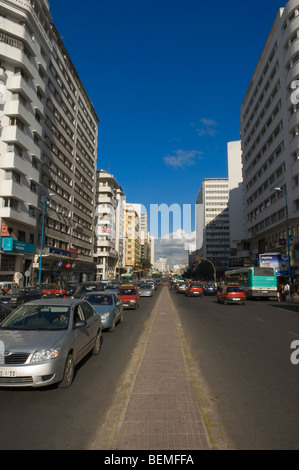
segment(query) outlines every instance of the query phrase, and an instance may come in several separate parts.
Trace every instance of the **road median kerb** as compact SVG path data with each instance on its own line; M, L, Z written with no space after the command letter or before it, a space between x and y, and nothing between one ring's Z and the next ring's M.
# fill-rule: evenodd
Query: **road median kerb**
M233 444L227 435L216 410L215 399L212 395L200 371L197 363L193 357L189 346L186 340L180 321L179 315L172 299L168 291L169 298L173 311L177 329L180 340L187 373L191 381L196 400L208 433L213 450L233 450L234 448Z

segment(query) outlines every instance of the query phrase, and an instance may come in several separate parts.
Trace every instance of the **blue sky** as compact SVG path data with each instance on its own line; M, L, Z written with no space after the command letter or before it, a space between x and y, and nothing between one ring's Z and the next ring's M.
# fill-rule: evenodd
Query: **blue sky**
M227 142L240 139L240 107L279 8L285 6L281 0L252 0L245 2L238 0L216 1L187 0L89 0L84 3L78 0L50 0L50 10L55 24L100 119L98 149L98 167L111 172L122 187L129 202L140 203L149 209L151 204L195 204L198 191L204 178L227 177Z

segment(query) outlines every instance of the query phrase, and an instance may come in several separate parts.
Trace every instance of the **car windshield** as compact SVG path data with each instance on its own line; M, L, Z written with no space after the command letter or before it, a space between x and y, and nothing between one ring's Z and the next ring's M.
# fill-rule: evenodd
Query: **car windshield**
M122 295L135 295L136 293L137 292L133 289L120 289L119 294Z
M54 305L49 305L45 306L41 305L34 305L24 304L18 308L1 323L0 329L27 330L48 330L67 329L69 321L70 312L70 308L66 306Z
M227 292L243 292L243 290L241 288L237 287L228 287L227 290Z
M149 284L143 284L139 287L142 289L150 289L153 287Z
M111 305L113 304L113 300L111 295L104 295L98 294L94 294L92 295L87 295L83 297L83 298L93 305Z

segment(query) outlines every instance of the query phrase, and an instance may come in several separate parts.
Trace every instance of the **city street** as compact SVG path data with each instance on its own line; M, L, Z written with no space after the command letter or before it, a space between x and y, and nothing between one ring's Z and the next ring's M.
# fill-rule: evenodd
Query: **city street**
M299 337L298 321L299 304L284 304L276 302L248 301L245 306L236 305L228 306L217 303L215 296L200 298L188 298L181 294L176 294L173 288L169 288L170 300L175 307L178 328L182 333L183 349L186 353L186 344L196 368L196 373L204 384L205 396L200 398L212 406L217 415L216 421L222 424L235 449L297 449L299 434L297 417L299 377L298 366L291 364L291 342ZM31 389L0 389L2 431L0 449L90 449L98 432L115 400L119 396L119 413L125 405L121 386L132 371L127 369L134 358L138 359L142 351L138 344L147 332L151 312L158 299L161 287L152 298L143 298L139 309L125 311L125 322L118 325L114 333L104 333L101 355L88 357L78 369L73 385L67 391L55 388L35 390Z
M172 297L178 312L184 333L193 355L210 390L210 398L218 411L225 428L232 440L236 449L298 449L299 443L298 408L299 366L291 363L291 342L299 338L299 304L259 301L248 301L246 305L228 305L218 304L215 297L187 298L183 295L174 293L172 288Z

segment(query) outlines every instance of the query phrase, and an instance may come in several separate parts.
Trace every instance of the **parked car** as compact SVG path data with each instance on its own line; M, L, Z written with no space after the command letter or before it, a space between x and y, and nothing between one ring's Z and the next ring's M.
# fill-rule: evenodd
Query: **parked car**
M246 296L244 292L240 287L234 286L224 286L221 291L220 290L217 294L217 298L218 302L226 304L230 303L234 303L245 304L246 300Z
M122 302L124 308L132 308L136 309L139 308L139 294L137 289L133 287L127 287L125 288L121 286L121 287L118 292L118 296Z
M77 288L74 293L72 297L75 298L80 298L85 294L89 292L96 291L103 291L105 287L105 284L99 281L86 281L88 282L81 283Z
M75 281L68 281L66 282L64 287L65 289L65 295L68 296L72 296L79 285L79 281L73 280Z
M91 351L96 355L100 352L102 332L102 326L101 317L89 303L84 300L53 298L32 301L22 305L12 312L0 325L0 339L5 345L4 364L0 364L0 387L44 387L55 383L64 388L69 387L74 379L74 367Z
M17 308L18 306L31 300L40 299L42 296L40 290L33 287L26 287L22 288L18 287L14 287L6 293L8 294L1 295L0 298L3 304L13 309Z
M112 333L115 329L116 325L118 322L122 323L124 319L123 312L123 304L119 297L113 292L109 292L105 290L105 292L92 292L84 295L81 299L88 301L101 316L102 323L103 329L107 329Z
M0 324L12 311L12 309L6 305L1 301L0 302Z
M214 283L206 283L203 288L204 295L216 295L217 291L217 290Z
M140 297L149 297L153 295L153 293L152 284L141 284L138 289L138 290Z
M203 297L203 289L201 285L197 283L191 283L187 286L186 290L185 295L189 297L192 296Z

